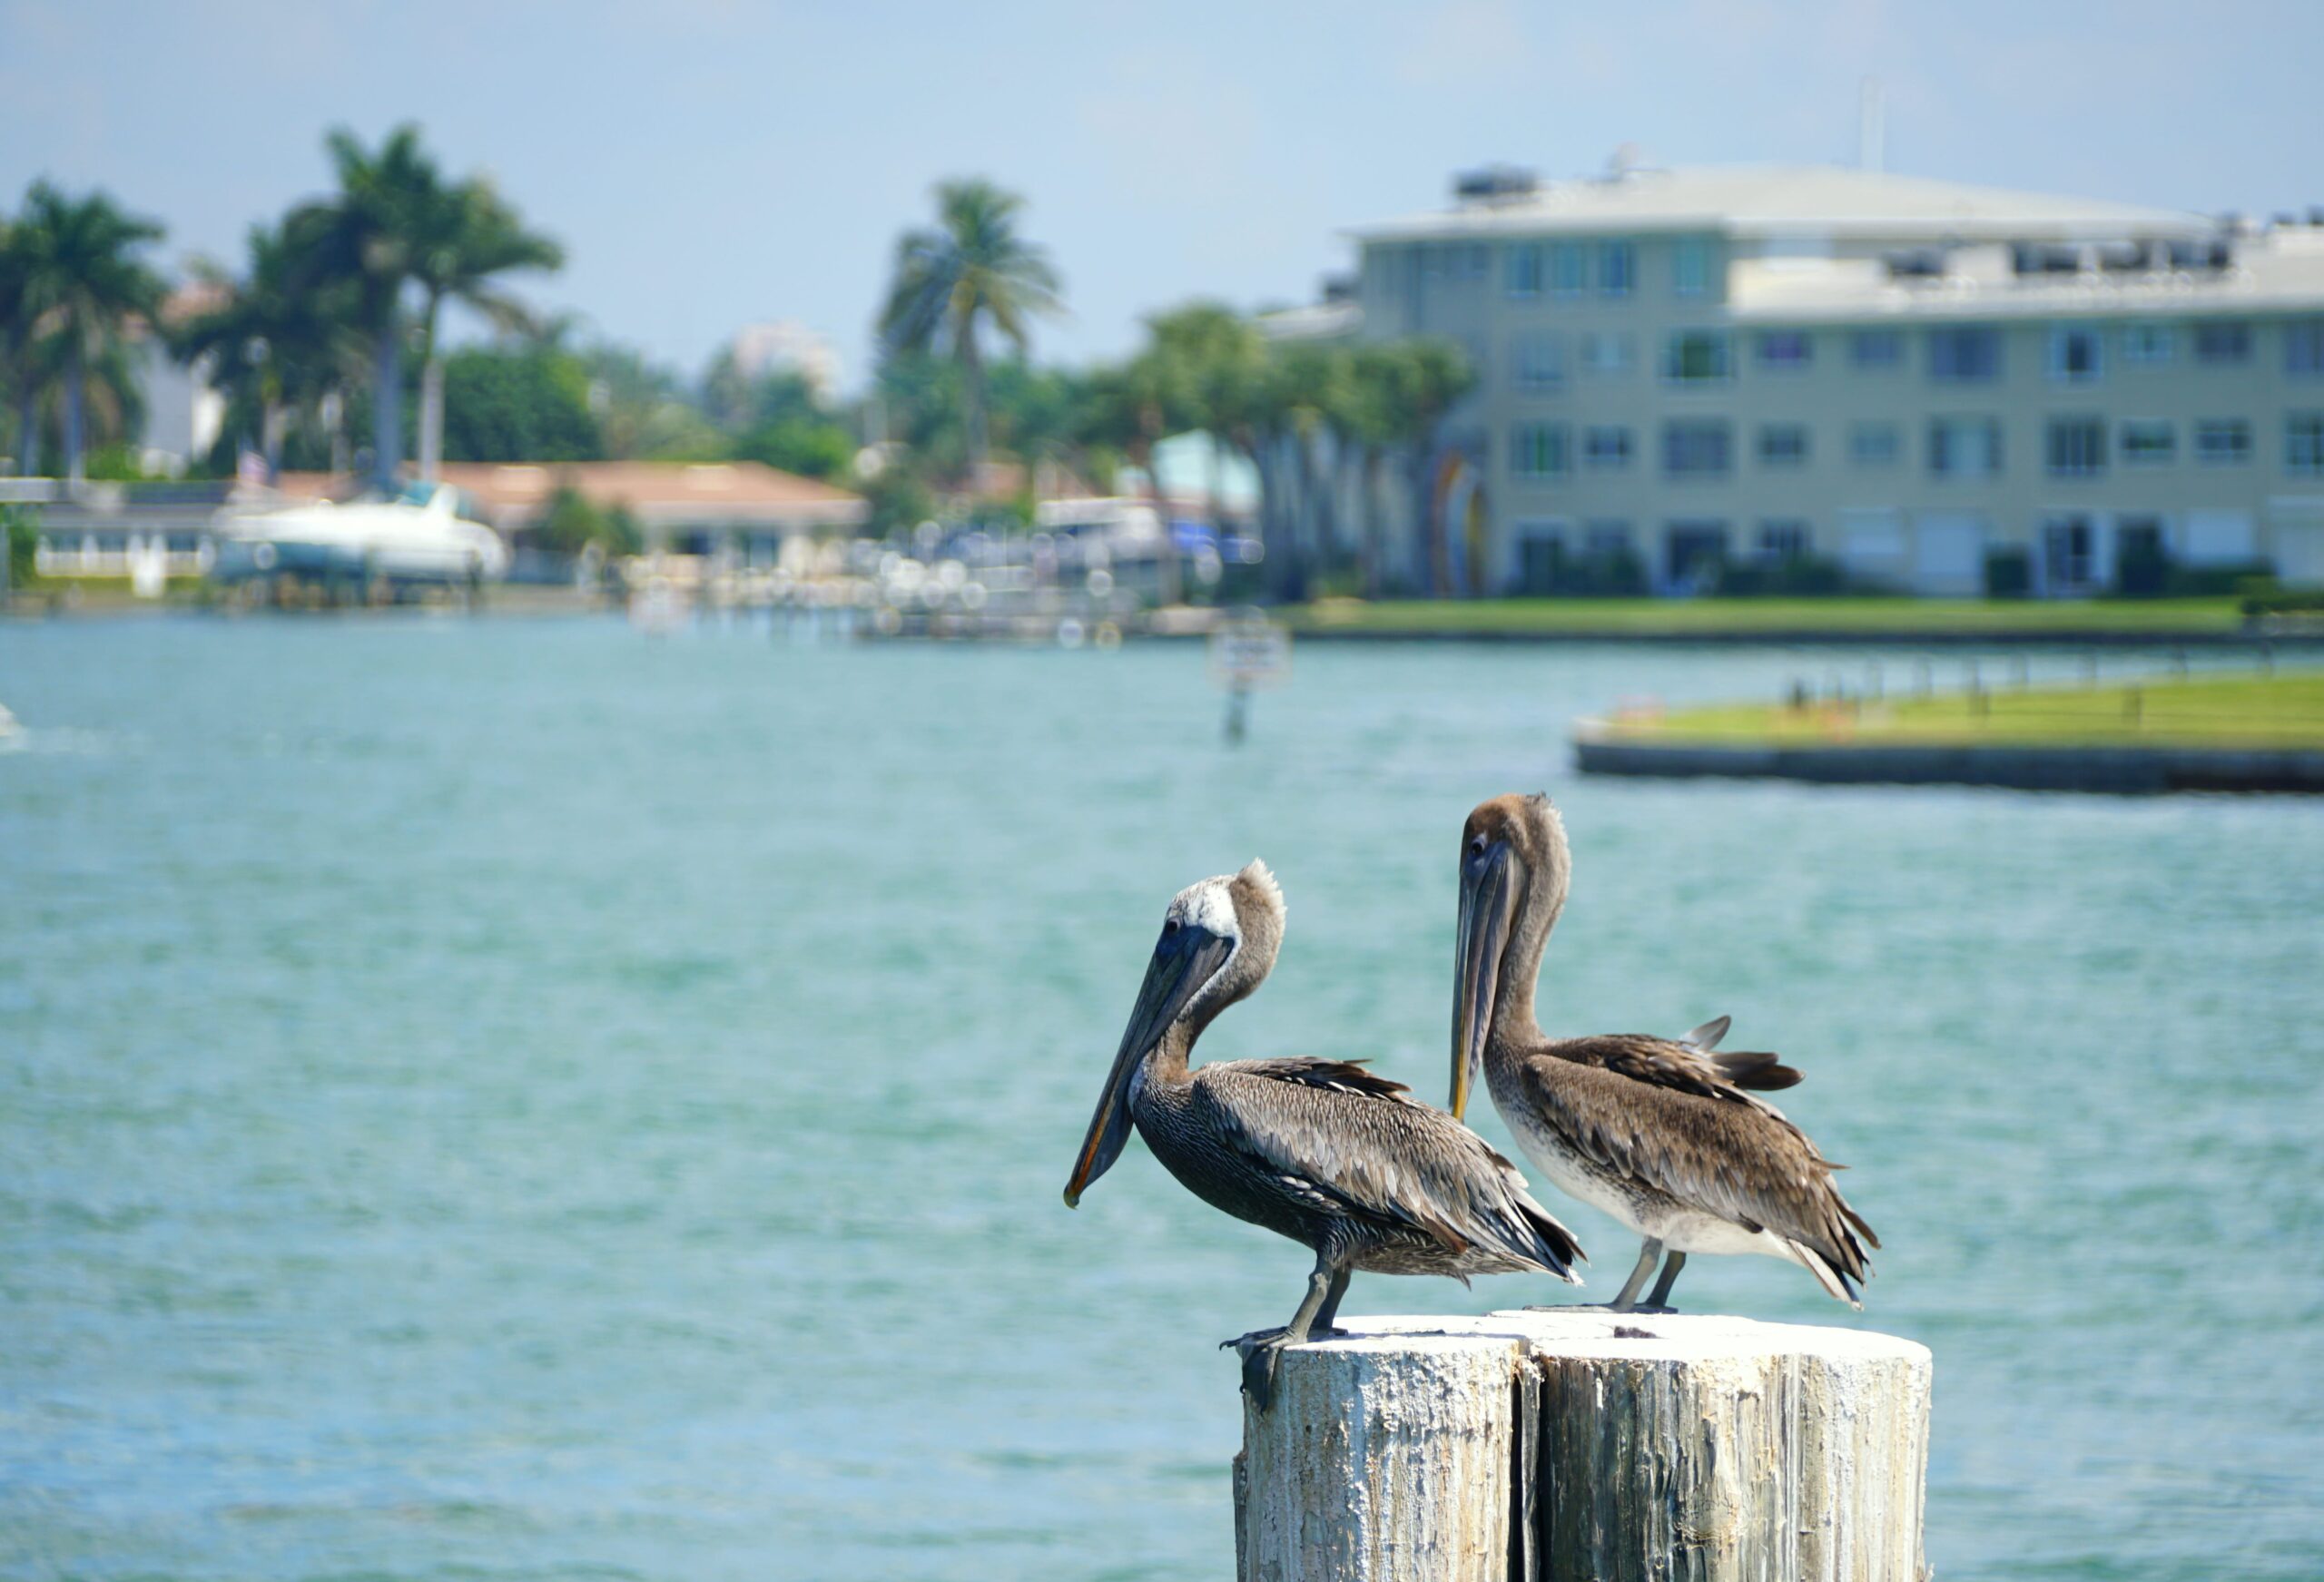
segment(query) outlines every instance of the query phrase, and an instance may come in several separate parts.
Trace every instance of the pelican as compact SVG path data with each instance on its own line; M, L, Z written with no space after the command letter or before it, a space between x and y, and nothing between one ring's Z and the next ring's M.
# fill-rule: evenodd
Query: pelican
M1770 1053L1715 1052L1728 1024L1723 1017L1678 1041L1635 1034L1549 1039L1536 1023L1533 996L1542 954L1567 898L1571 860L1561 820L1546 797L1509 795L1480 804L1463 830L1450 1111L1462 1117L1476 1071L1484 1070L1495 1105L1524 1151L1561 1191L1610 1214L1643 1237L1641 1255L1611 1307L1629 1312L1659 1258L1669 1255L1647 1304L1661 1309L1689 1253L1761 1253L1800 1263L1830 1295L1860 1309L1856 1284L1871 1274L1858 1236L1876 1249L1879 1240L1835 1188L1832 1165L1797 1127L1750 1091L1790 1087L1801 1076Z
M1213 1017L1261 986L1275 961L1285 919L1281 889L1265 866L1256 860L1237 873L1204 879L1175 896L1064 1195L1068 1208L1120 1155L1133 1121L1157 1158L1181 1184L1214 1207L1311 1247L1315 1260L1305 1296L1288 1325L1241 1337L1244 1389L1262 1410L1269 1404L1279 1349L1329 1332L1353 1272L1455 1276L1532 1270L1577 1281L1571 1264L1582 1254L1568 1230L1531 1198L1520 1173L1468 1128L1354 1061L1295 1058L1212 1062L1189 1071L1190 1051Z

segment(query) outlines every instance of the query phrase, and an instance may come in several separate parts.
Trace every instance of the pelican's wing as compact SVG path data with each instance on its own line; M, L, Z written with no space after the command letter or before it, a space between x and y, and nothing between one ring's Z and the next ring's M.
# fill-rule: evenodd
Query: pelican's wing
M1717 1033L1706 1043L1697 1038L1702 1028L1684 1039L1671 1040L1643 1035L1606 1035L1560 1041L1555 1049L1561 1057L1610 1070L1635 1081L1709 1097L1734 1099L1775 1112L1762 1101L1749 1099L1744 1090L1780 1090L1802 1081L1802 1073L1782 1063L1779 1056L1765 1051L1713 1051ZM1723 1033L1726 1017L1709 1026Z
M1351 1062L1296 1058L1210 1063L1197 1069L1196 1089L1215 1110L1218 1132L1290 1191L1328 1198L1336 1210L1419 1231L1457 1255L1476 1247L1571 1278L1569 1265L1581 1255L1571 1233L1529 1196L1523 1178L1509 1162L1452 1117L1411 1097L1404 1086Z
M1661 1050L1633 1048L1619 1052L1591 1046L1660 1044L1660 1040L1610 1039L1572 1040L1526 1057L1519 1066L1525 1102L1580 1153L1620 1178L1634 1180L1745 1227L1769 1232L1825 1264L1834 1294L1853 1301L1846 1282L1867 1278L1869 1270L1858 1235L1876 1248L1879 1240L1846 1203L1830 1178L1834 1169L1806 1135L1773 1107L1697 1068Z
M1714 1050L1731 1025L1731 1017L1722 1015L1690 1030L1679 1041L1706 1053Z

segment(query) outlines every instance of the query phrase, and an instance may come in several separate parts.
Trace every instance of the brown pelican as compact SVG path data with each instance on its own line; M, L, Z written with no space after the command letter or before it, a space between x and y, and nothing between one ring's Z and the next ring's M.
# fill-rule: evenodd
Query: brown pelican
M1727 1018L1705 1025L1681 1041L1630 1034L1550 1040L1538 1027L1532 997L1544 948L1568 896L1571 860L1562 822L1546 797L1510 795L1482 803L1469 815L1462 835L1451 1110L1462 1116L1475 1071L1483 1068L1496 1105L1523 1150L1564 1193L1610 1213L1645 1238L1640 1257L1612 1306L1628 1312L1664 1250L1669 1253L1648 1304L1661 1307L1689 1253L1762 1253L1798 1263L1833 1296L1860 1308L1855 1285L1871 1273L1858 1235L1876 1248L1879 1241L1834 1186L1831 1165L1797 1126L1746 1089L1787 1088L1801 1078L1771 1053L1715 1053Z
M1133 1121L1156 1156L1181 1184L1215 1207L1312 1247L1316 1257L1305 1295L1287 1326L1242 1337L1244 1387L1263 1410L1269 1401L1278 1349L1329 1331L1353 1272L1451 1275L1537 1271L1576 1280L1570 1264L1582 1254L1568 1231L1530 1197L1519 1172L1466 1127L1356 1063L1315 1057L1213 1062L1189 1072L1191 1048L1213 1017L1261 986L1274 966L1285 925L1282 892L1267 868L1256 860L1238 873L1205 879L1175 896L1064 1196L1068 1207L1118 1158Z

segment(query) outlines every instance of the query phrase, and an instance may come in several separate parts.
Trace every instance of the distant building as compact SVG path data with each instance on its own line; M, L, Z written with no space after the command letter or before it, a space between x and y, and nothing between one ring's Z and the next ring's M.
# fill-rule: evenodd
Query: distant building
M558 488L571 487L598 507L625 506L637 520L649 550L702 555L734 565L773 565L786 537L859 528L869 515L865 501L852 492L753 462L690 463L617 461L580 463L444 463L439 480L462 492L467 514L513 539L539 524ZM310 474L284 476L280 491L291 498L350 493L353 481Z
M842 370L838 354L827 338L796 320L777 320L745 326L734 336L730 349L737 371L753 382L777 372L793 372L803 378L819 400L830 400L836 393Z
M1422 486L1388 490L1400 582L1450 594L1546 590L1577 560L1628 552L1665 593L1705 586L1719 563L1811 555L1838 561L1855 579L1930 594L1975 594L1995 585L2062 597L2109 588L2125 563L2272 567L2291 583L2324 584L2324 211L2260 223L1834 168L1711 168L1624 171L1603 179L1543 183L1503 167L1462 178L1452 208L1360 228L1354 291L1269 320L1273 334L1340 339L1443 336L1465 346L1482 380L1443 426Z
M211 359L206 356L189 364L180 362L171 352L165 337L143 320L133 321L128 328L133 364L143 397L144 417L137 439L141 463L147 472L178 476L209 455L222 428L226 412L226 398L211 385ZM216 305L222 294L220 287L196 280L178 287L165 299L160 316L163 325L174 327Z

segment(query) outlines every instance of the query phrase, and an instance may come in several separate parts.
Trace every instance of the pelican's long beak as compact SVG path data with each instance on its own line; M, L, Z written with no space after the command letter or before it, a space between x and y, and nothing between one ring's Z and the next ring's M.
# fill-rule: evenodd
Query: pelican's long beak
M1509 872L1510 852L1506 841L1496 841L1476 857L1463 859L1456 953L1456 993L1452 1033L1450 1110L1456 1119L1463 1117L1474 1074L1481 1068L1483 1047L1492 1017L1512 909L1512 889Z
M1234 941L1196 927L1185 927L1165 936L1153 957L1064 1194L1068 1207L1077 1207L1082 1193L1115 1163L1126 1144L1130 1128L1131 1075L1158 1044L1191 998L1219 970L1234 948Z

